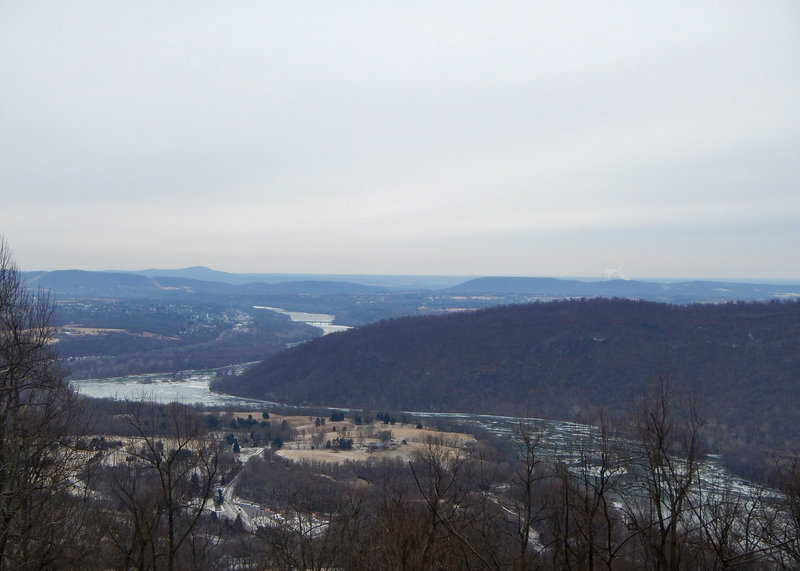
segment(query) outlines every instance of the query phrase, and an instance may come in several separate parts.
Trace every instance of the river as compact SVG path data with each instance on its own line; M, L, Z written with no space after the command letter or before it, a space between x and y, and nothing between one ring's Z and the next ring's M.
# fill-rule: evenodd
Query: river
M304 323L322 330L324 335L347 330L351 328L350 326L332 324L336 316L329 314L320 314L292 311L288 311L280 308L265 306L253 306L254 309L268 310L289 316L292 321Z
M249 364L241 364L215 369L195 370L161 373L151 373L98 379L76 380L71 381L72 386L82 395L97 398L109 398L117 400L147 400L164 403L177 402L210 406L220 406L250 409L261 409L277 403L239 397L212 392L208 386L217 374L240 374Z
M217 374L237 374L251 364L244 364L214 369L185 371L174 373L156 373L99 379L71 381L73 385L83 396L129 400L142 399L166 403L175 402L249 410L268 411L272 408L287 406L278 403L215 393L210 390L209 384ZM576 461L575 452L580 449L575 443L596 436L596 428L571 422L521 418L510 416L463 413L442 413L408 412L410 416L423 419L425 423L435 424L435 420L445 420L449 423L464 424L467 432L470 426L478 426L498 436L513 439L521 422L540 430L539 453L548 458L560 458L572 466ZM718 457L710 455L702 463L700 474L706 490L727 489L744 497L755 497L758 487L749 482L733 477L722 465Z
M278 403L217 393L210 391L210 384L217 374L239 374L254 363L250 363L211 369L132 375L99 379L73 380L72 385L81 395L97 398L109 398L117 400L148 400L163 403L178 402L195 405L217 406L251 410L267 410L271 407L288 406ZM457 424L462 423L476 425L494 434L510 437L515 431L521 421L519 417L462 413L433 413L408 411L409 416L440 420ZM541 421L533 419L524 419L547 428L547 438L541 443L553 453L560 449L567 449L567 440L579 436L586 436L593 429L583 425L560 421Z
M76 380L72 381L72 385L81 395L97 398L110 398L118 400L134 400L143 399L159 402L178 402L211 406L224 406L251 409L262 409L266 406L278 404L212 392L208 386L217 374L240 374L247 367L255 363L228 365L222 368L161 373L149 373L98 379ZM323 335L348 330L349 326L333 324L335 315L288 311L281 308L265 306L253 306L254 309L273 311L287 316L294 322L304 323L322 330Z

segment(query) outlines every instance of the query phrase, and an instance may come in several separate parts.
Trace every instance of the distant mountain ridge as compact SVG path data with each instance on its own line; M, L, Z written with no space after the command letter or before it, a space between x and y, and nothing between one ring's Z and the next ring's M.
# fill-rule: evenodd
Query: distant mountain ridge
M618 279L594 281L570 279L531 277L481 277L459 282L460 278L452 276L357 276L290 274L237 274L218 271L202 266L171 270L142 270L133 272L68 270L23 272L29 286L44 288L63 295L96 295L145 297L197 293L221 294L290 295L308 294L315 295L362 294L399 291L434 292L441 295L462 296L507 296L511 302L539 299L555 299L600 297L638 299L677 303L740 301L800 298L800 284L778 284L704 281L656 282Z
M550 296L558 298L573 297L613 297L673 302L704 301L762 300L782 298L800 297L800 285L755 284L734 282L696 281L666 283L616 279L589 282L585 281L550 278L520 277L484 277L470 280L447 290L452 293L474 295L527 295Z
M372 293L385 291L385 288L376 287L353 283L317 280L273 283L253 282L247 281L241 284L218 281L212 281L173 275L146 275L137 273L72 270L57 270L45 272L25 272L23 275L29 287L46 289L63 296L69 296L155 298L165 298L199 294L236 296L245 295L287 295L316 294L320 295ZM208 276L215 275L211 269L210 274L201 270L197 273Z
M242 285L254 283L263 283L274 284L290 282L310 282L314 281L352 283L387 289L443 289L462 282L469 277L450 276L400 275L338 274L296 274L274 273L233 273L216 270L203 266L194 266L189 268L177 269L152 269L123 272L149 276L166 276L178 278L186 278Z

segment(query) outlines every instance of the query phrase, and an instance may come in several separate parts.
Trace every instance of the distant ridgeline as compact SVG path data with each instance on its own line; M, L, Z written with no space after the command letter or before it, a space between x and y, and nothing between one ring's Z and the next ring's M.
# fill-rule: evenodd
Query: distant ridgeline
M84 297L95 296L122 298L132 297L166 299L212 296L275 296L298 295L381 295L390 294L404 296L411 294L434 295L439 302L453 296L498 296L510 301L529 298L617 297L676 303L785 299L800 298L800 284L755 284L732 282L695 281L662 283L620 279L596 281L527 277L485 277L461 281L456 277L287 275L271 274L233 274L202 268L188 268L183 270L147 270L135 272L107 272L72 270L25 272L24 277L29 287L48 289L60 295ZM390 298L389 303L399 302Z
M614 413L624 413L634 397L642 393L657 375L667 376L700 395L709 419L709 438L717 449L746 452L752 448L800 449L800 302L786 302L676 305L616 299L593 299L512 305L435 317L408 317L389 320L314 340L273 356L239 377L221 380L216 388L225 392L286 403L365 408L377 410L456 411L548 417L570 419L599 406Z
M677 303L698 302L716 302L754 300L764 301L774 299L800 299L800 285L758 284L735 282L699 281L675 282L657 282L617 279L597 281L588 281L548 278L520 277L484 277L471 280L450 288L450 292L470 295L483 294L530 295L552 296L558 298L585 297L613 297Z

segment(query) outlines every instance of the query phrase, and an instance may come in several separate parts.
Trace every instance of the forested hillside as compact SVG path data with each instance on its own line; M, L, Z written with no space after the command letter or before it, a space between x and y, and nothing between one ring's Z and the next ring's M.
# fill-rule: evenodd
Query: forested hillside
M697 392L708 415L708 435L714 448L726 452L732 464L752 462L751 453L773 449L786 452L800 446L800 302L784 302L681 306L624 300L596 299L508 306L439 317L411 317L386 321L314 340L279 354L254 367L242 377L219 379L217 390L287 403L397 410L458 411L524 415L571 419L599 406L621 414L656 376L668 376L685 389Z

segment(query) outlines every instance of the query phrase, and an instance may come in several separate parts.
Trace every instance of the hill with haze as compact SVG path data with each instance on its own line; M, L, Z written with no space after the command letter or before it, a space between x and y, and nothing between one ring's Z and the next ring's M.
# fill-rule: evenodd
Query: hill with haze
M701 301L712 302L739 300L763 300L800 297L800 284L757 284L742 282L732 282L704 281L658 282L618 279L594 281L528 277L484 277L467 281L449 289L453 293L471 295L534 295L558 298L581 297L611 297L682 303Z
M342 317L348 313L349 325L362 324L382 318L403 315L434 313L439 310L470 309L505 304L545 300L600 297L650 300L671 303L716 303L732 301L762 301L800 298L800 283L781 284L703 281L644 281L616 279L596 281L532 277L498 277L460 278L456 276L400 276L277 274L234 274L200 266L174 270L158 269L129 272L68 270L24 272L27 286L49 290L60 297L78 297L181 299L252 297L294 297L292 310L323 311ZM359 299L360 308L348 307L342 299L310 302L309 296L365 296L376 296L368 300Z
M121 298L172 298L208 295L227 296L264 295L288 295L315 294L320 295L343 294L358 294L384 292L387 288L350 282L319 279L310 279L295 281L279 281L275 282L251 281L248 274L237 280L229 277L237 275L201 268L187 270L166 271L162 274L151 275L145 272L105 272L74 270L61 270L45 272L26 272L24 276L29 287L46 289L63 296L95 296ZM202 279L191 275L217 279Z

